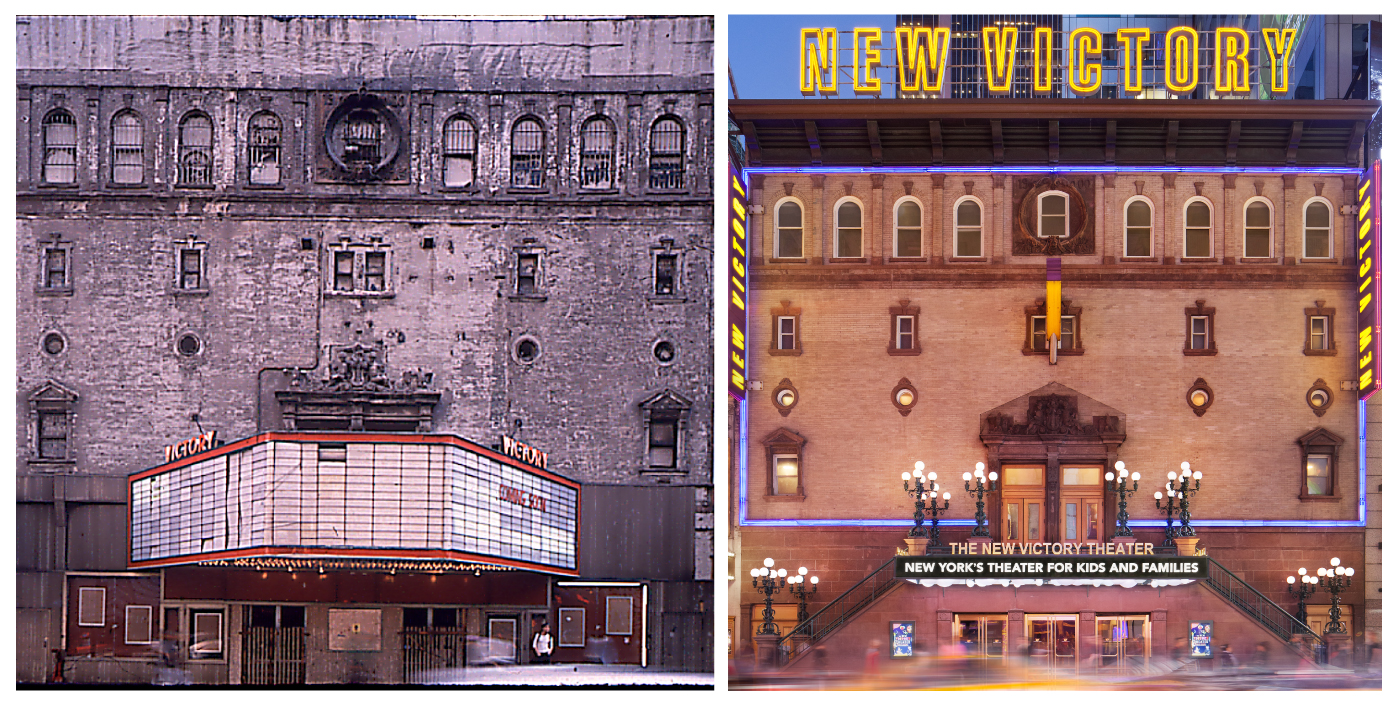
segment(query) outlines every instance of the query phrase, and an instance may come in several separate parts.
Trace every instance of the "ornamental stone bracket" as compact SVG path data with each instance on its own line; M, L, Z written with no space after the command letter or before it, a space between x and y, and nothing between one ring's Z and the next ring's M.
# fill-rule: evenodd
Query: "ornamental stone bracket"
M432 431L432 414L441 397L441 392L431 389L434 373L417 369L405 370L395 379L389 377L386 350L381 347L356 343L348 346L330 346L324 378L312 377L307 370L297 370L290 383L290 389L276 391L276 398L281 407L282 425L286 430L335 430L427 433Z

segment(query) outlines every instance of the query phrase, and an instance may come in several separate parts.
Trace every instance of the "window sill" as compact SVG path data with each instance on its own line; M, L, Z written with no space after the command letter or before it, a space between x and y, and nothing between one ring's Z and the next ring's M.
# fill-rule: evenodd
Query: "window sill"
M1314 495L1300 494L1298 498L1302 501L1338 501L1341 499L1340 495Z
M893 356L917 356L922 354L922 349L919 347L908 349L902 349L891 347L887 348L887 354Z
M601 188L579 187L577 193L584 196L587 195L610 196L618 195L621 191L616 187L606 188Z
M1136 256L1134 257L1126 256L1120 258L1119 261L1122 264L1136 264L1150 263L1155 264L1159 261L1157 257L1147 256Z
M76 464L76 460L68 459L58 459L30 457L26 462L28 469L32 471L54 474L71 473L75 468Z
M243 185L244 189L259 191L283 191L288 187L283 183L269 184L249 183Z
M136 183L121 183L112 181L107 183L106 187L110 189L125 190L133 190L149 188L149 184L144 182Z
M792 349L770 349L769 354L773 356L797 356L802 355L802 346Z
M1241 257L1238 261L1242 264L1278 264L1279 262L1278 257Z
M323 296L335 298L394 298L396 293L389 291L363 291L355 290L351 291L335 290L326 290Z
M542 294L514 294L507 297L509 301L520 302L541 303L547 301L547 296Z
M36 296L69 296L73 295L74 291L73 287L58 287L54 288L40 287L35 287L34 292Z
M772 494L767 494L763 497L766 501L777 502L803 502L806 498L802 491L797 494L780 495Z
M1182 352L1186 356L1214 356L1218 354L1218 350L1214 347L1212 348L1199 350L1197 349L1184 348Z
M189 289L173 288L168 292L176 297L207 297L211 291L207 288Z
M772 265L787 264L808 264L808 259L803 257L797 258L771 257L768 263Z
M894 256L886 260L890 263L924 263L928 262L928 258L924 257L900 257Z
M689 302L687 296L659 295L652 295L648 297L648 301L652 303L661 305L666 304L680 304Z
M1214 264L1218 262L1217 258L1213 257L1183 257L1179 260L1181 264Z
M173 186L178 189L188 190L209 191L214 190L217 186L214 184L196 184L178 183Z
M79 184L75 182L64 183L46 182L41 181L36 184L39 189L70 190L75 190L79 189Z
M511 186L506 189L506 193L517 195L547 195L550 191L545 187L519 187Z
M1335 349L1306 349L1302 352L1307 356L1336 356L1338 351Z
M1071 349L1060 349L1056 352L1058 356L1083 356L1084 350L1080 348L1073 348ZM1021 350L1023 355L1028 355L1049 356L1049 351L1045 350L1038 350L1030 348L1025 348Z
M829 258L829 264L865 264L869 261L864 257L847 257L843 258Z
M648 188L645 193L652 195L688 195L688 190L684 188L676 189L662 189Z
M473 184L462 186L441 186L440 192L445 193L458 194L477 195L481 192L478 186Z
M1334 257L1329 258L1298 258L1298 264L1338 264L1338 260Z
M977 257L962 257L953 256L948 259L949 263L988 263L988 258L983 256Z

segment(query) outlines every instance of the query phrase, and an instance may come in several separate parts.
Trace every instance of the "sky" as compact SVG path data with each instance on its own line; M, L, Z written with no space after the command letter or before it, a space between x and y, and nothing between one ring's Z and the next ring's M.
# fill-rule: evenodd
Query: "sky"
M730 15L728 22L729 65L740 97L744 99L794 99L802 97L799 88L799 47L800 29L807 27L836 27L841 31L849 31L855 27L881 27L883 31L883 64L893 64L895 15ZM881 72L883 83L883 97L894 97L891 70L883 68ZM729 81L727 88L728 99L734 98Z

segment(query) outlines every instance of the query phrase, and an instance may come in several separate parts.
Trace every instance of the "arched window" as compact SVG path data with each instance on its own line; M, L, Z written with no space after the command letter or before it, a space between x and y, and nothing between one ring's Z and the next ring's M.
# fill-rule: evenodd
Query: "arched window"
M1331 206L1323 199L1312 199L1304 206L1304 258L1331 258L1333 251L1331 236L1332 229Z
M773 258L803 258L802 244L803 240L802 207L797 200L785 200L778 204L776 210L776 229L777 233Z
M1141 197L1136 197L1128 202L1125 208L1125 234L1124 257L1151 257L1152 215L1152 207L1149 201Z
M1244 216L1244 257L1259 258L1267 258L1272 256L1271 245L1272 223L1270 206L1266 201L1259 199L1253 199L1245 205Z
M1202 199L1193 199L1186 204L1185 211L1184 258L1211 258L1211 230L1212 216L1210 203Z
M895 230L896 234L894 256L899 257L922 257L922 211L920 203L906 196L897 205L895 209Z
M1068 197L1063 191L1048 191L1040 194L1037 199L1038 209L1038 223L1037 234L1039 238L1055 237L1064 239L1070 236Z
M54 184L70 184L76 182L76 163L77 141L76 121L72 115L64 110L55 110L45 117L43 123L43 182Z
M974 197L964 197L956 203L954 213L954 224L955 234L954 257L984 257L982 237L982 205Z
M200 186L212 184L212 121L206 116L196 112L185 117L181 122L179 128L178 162L177 175L179 184Z
M446 121L443 134L443 184L447 187L466 187L473 184L477 159L477 132L475 126L464 116L454 116Z
M112 138L112 179L115 183L126 184L138 184L143 182L144 169L143 148L143 124L139 116L131 111L124 111L113 117Z
M254 184L265 185L274 185L280 183L281 169L281 120L272 112L260 112L252 116L249 123L248 146L249 181Z
M580 187L587 189L609 189L614 187L614 158L615 130L613 125L607 118L598 116L589 120L583 125L581 133L580 176Z
M835 252L837 258L857 258L862 256L862 213L860 205L857 201L849 199L839 202L836 206L836 228L837 240Z
M542 123L533 118L524 118L516 122L512 130L511 147L511 185L515 187L528 188L541 188L544 184L543 158L545 141Z
M678 190L683 188L684 172L683 147L685 142L683 125L676 117L664 117L655 122L651 130L649 172L650 188L661 190Z

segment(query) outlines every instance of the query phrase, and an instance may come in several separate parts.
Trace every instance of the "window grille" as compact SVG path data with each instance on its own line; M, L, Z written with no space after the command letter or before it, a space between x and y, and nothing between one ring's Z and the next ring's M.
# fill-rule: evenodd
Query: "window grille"
M910 350L914 348L914 332L915 316L897 316L897 348L903 350Z
M463 117L456 116L450 119L445 123L443 151L444 157L443 184L448 187L466 187L473 184L475 176L475 167L477 160L477 134L474 125Z
M178 182L183 185L210 185L212 181L212 124L210 119L202 115L192 115L185 118L180 124L179 141Z
M513 187L530 188L540 188L544 185L543 166L544 138L542 124L536 120L530 118L521 120L515 124L512 134L511 183Z
M651 468L673 468L677 466L677 442L678 420L677 415L661 414L656 412L650 420L649 429L648 454L648 463Z
M138 184L143 182L143 126L139 117L131 112L122 112L113 119L113 167L112 178L114 182L122 184Z
M1326 316L1309 316L1310 327L1309 350L1326 350L1329 348L1328 327L1329 318Z
M615 133L610 121L602 117L590 119L583 127L581 137L581 172L580 187L592 189L606 189L614 186L614 151Z
M1190 344L1192 350L1204 350L1209 349L1209 316L1192 316L1191 321Z
M386 254L382 252L367 252L365 256L365 288L369 291L379 292L385 290Z
M374 165L380 160L382 152L383 126L379 117L375 112L367 110L356 110L350 114L345 122L345 139L344 158L346 162L362 165Z
M1032 348L1036 351L1048 351L1046 329L1046 316L1034 316L1032 320ZM1076 348L1075 341L1075 316L1061 316L1061 339L1058 346L1058 350L1072 350Z
M334 289L340 291L352 291L354 287L354 252L335 252L334 257Z
M252 117L249 128L249 162L250 168L249 179L251 183L265 185L278 184L280 180L281 164L281 122L277 116L268 112L262 112Z
M60 460L68 458L68 439L69 431L68 414L62 410L54 412L38 412L38 454L41 459L54 459Z
M785 350L793 350L796 346L796 321L795 317L790 316L788 317L778 317L778 323L779 327L778 334L778 349Z
M58 110L45 117L43 128L44 156L43 165L43 182L53 184L70 184L76 182L77 131L76 122L72 115L66 111Z
M664 118L657 121L651 129L650 144L650 188L662 190L678 190L683 188L684 176L683 148L684 144L684 128L681 122L674 118Z

